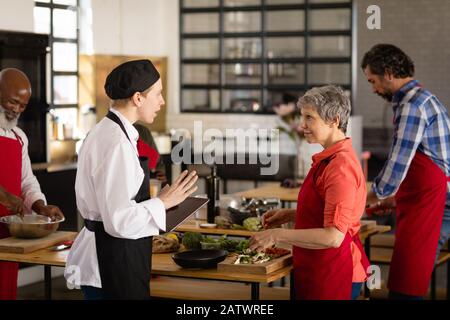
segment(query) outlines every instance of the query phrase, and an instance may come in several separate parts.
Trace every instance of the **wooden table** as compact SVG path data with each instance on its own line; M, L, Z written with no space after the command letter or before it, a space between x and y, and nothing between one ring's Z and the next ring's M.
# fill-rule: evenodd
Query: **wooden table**
M177 227L174 231L181 232L195 232L212 235L223 235L225 234L229 236L246 237L250 237L256 233L254 231L242 230L227 229L217 228L203 228L199 226L202 224L207 223L207 221L198 219L191 217Z
M289 188L281 187L280 183L271 183L264 186L236 193L236 195L241 196L247 198L279 198L282 203L282 207L285 207L285 202L297 202L298 196L299 190L300 192L300 187L294 188ZM367 190L371 190L372 181L366 183Z
M52 287L51 268L52 266L61 267L65 267L66 262L69 250L59 251L53 251L48 248L42 249L29 253L24 254L16 253L0 253L0 261L5 261L23 263L35 265L44 265L44 272L45 294L46 299L50 300L52 296L51 287Z
M152 274L166 276L186 278L204 279L225 281L247 283L251 283L251 299L255 300L259 299L260 283L269 283L281 279L290 274L291 266L286 267L267 275L231 274L227 272L221 272L216 269L184 269L175 264L171 258L171 254L152 254ZM51 288L52 284L51 279L51 267L65 267L69 250L59 251L53 251L48 248L25 254L9 253L0 253L0 261L6 261L38 265L44 265L45 293L45 297L50 300L52 296ZM233 235L246 237L252 236L253 232L242 230L214 229L207 229L196 227L201 221L189 222L180 226L179 228L190 231L194 230L209 234L227 234L231 235L230 231L235 231ZM361 240L365 245L366 252L370 252L370 237L375 234L390 231L390 226L376 226L376 227L360 234ZM290 289L293 290L293 284ZM291 290L291 297L293 296Z
M200 227L200 225L207 222L206 220L199 220L194 218L190 218L176 228L175 231L180 232L196 232L204 234L213 235L224 235L242 237L251 237L258 232L253 231L243 230L225 229L219 228L204 228ZM376 234L381 233L389 232L391 230L391 226L377 225L370 229L360 232L360 239L362 243L366 243L367 239Z
M216 268L206 269L196 269L182 268L174 263L169 252L168 254L152 254L152 274L156 275L176 277L186 278L203 279L247 283L251 283L251 294L250 296L252 300L259 300L260 292L260 283L269 283L281 279L290 274L292 266L288 266L266 275L246 274L239 274L220 271ZM291 290L291 298L293 294Z
M295 188L287 188L281 187L280 183L271 183L264 186L236 193L236 195L241 196L247 198L279 198L282 203L282 207L285 207L285 202L296 202L298 198L298 194L300 189L299 187Z
M284 277L290 273L291 266L289 266L266 275L238 274L232 274L228 272L217 271L217 268L207 269L185 269L180 267L171 259L171 254L152 254L152 274L157 275L186 278L204 279L225 281L247 283L251 283L251 300L259 300L260 284L273 282ZM43 265L45 272L44 276L45 280L45 298L51 300L51 267L65 267L69 250L59 251L53 251L48 248L26 254L8 253L0 253L0 261L6 261L24 263L36 265Z
M203 234L214 235L222 235L246 237L250 237L258 232L243 230L223 229L219 228L202 228L199 226L203 223L206 223L206 220L198 220L191 218L186 221L178 227L177 227L176 231L181 232L198 232ZM365 251L367 256L370 257L370 252L371 248L370 239L373 235L378 234L389 232L392 228L390 226L380 225L375 226L359 233L360 239L364 246ZM365 288L364 294L368 299L370 292L366 286ZM281 280L282 287L285 285L284 276ZM292 291L293 285L292 280L293 278L291 274L291 289ZM291 291L291 297L293 296Z

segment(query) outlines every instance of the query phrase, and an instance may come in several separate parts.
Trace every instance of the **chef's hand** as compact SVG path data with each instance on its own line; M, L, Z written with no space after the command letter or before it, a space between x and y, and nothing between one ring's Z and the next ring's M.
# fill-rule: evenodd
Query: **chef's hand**
M272 247L277 241L277 236L281 229L274 229L270 230L260 231L250 238L249 248L252 250L257 251L262 251L267 248Z
M32 206L33 211L40 215L46 216L48 217L53 221L64 219L64 216L60 209L56 206L52 205L45 205L45 203L41 200L37 200Z
M366 212L370 217L370 215L381 216L387 216L395 212L396 203L395 202L395 198L393 197L389 197L382 200L378 200L374 203L370 204L366 207Z
M265 213L262 218L262 224L264 228L265 229L276 228L281 226L282 224L287 223L294 220L295 214L295 210L289 209L281 209L279 210L271 210Z
M23 216L23 215L25 211L25 207L22 199L10 193L3 189L0 192L0 204L2 205L13 214L17 214L21 216Z
M159 195L160 200L164 203L165 209L168 209L177 205L185 200L189 196L196 191L198 187L195 184L198 178L198 177L195 171L193 171L189 174L190 173L186 170L182 172L172 185L166 185L161 191Z

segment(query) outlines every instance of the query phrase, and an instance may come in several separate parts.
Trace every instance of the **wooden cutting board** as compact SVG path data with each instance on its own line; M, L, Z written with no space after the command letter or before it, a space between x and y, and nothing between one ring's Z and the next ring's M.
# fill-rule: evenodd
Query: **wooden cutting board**
M219 271L223 271L235 273L254 274L264 275L269 274L273 272L289 265L292 263L292 254L288 254L275 259L271 260L267 262L255 264L234 264L235 259L236 261L237 256L231 256L227 257L224 261L219 263L217 267Z
M13 253L17 253L21 254L33 252L34 251L52 246L60 242L70 240L74 240L77 234L76 232L57 231L45 237L37 239L22 239L11 237L0 239L0 252Z

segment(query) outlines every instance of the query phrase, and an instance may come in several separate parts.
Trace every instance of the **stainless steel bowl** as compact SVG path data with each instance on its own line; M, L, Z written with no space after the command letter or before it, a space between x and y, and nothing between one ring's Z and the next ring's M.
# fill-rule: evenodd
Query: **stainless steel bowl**
M11 236L18 238L24 238L28 239L35 238L41 238L46 236L54 232L58 229L60 223L64 221L64 218L59 220L53 221L48 217L40 215L26 215L22 218L16 215L12 215L6 216L0 218L0 222L5 224L8 228Z

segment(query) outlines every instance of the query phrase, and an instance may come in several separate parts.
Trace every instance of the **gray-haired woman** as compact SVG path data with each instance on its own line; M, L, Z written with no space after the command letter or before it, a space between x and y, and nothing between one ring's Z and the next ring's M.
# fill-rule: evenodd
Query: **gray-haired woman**
M308 143L318 143L325 147L323 151L313 156L313 163L299 193L297 209L283 209L266 213L263 218L264 230L251 238L251 249L261 250L277 243L286 243L293 246L295 289L297 299L353 299L359 295L362 283L366 280L366 269L369 264L358 236L361 216L364 210L366 197L366 184L360 163L352 147L351 139L345 136L351 109L350 101L341 88L332 85L310 89L298 102L302 120L301 125ZM276 228L289 221L295 221L295 229Z

